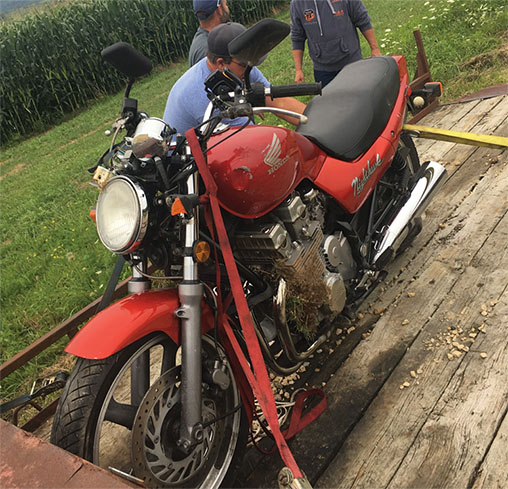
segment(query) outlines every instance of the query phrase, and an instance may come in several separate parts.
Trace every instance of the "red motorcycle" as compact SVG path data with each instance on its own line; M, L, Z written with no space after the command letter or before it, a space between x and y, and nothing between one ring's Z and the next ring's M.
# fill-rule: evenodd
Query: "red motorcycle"
M60 399L52 430L52 442L82 457L152 487L216 487L231 484L240 463L252 417L254 393L268 419L283 458L296 480L304 481L273 419L274 405L265 365L279 376L291 376L327 338L335 316L351 314L382 279L385 265L408 246L421 229L422 213L446 177L444 167L432 161L421 164L411 137L402 130L412 96L405 59L401 56L364 59L348 66L308 105L304 114L285 113L301 119L297 130L248 123L257 114L284 110L263 107L266 94L273 97L320 93L321 85L309 84L265 87L249 83L249 72L290 31L286 23L264 19L231 42L229 48L234 57L250 62L242 81L230 73L215 72L204 82L211 104L200 126L180 136L160 119L148 117L129 96L134 79L151 71L151 62L127 44L118 43L103 51L103 57L129 78L120 118L114 123L114 140L92 171L100 191L96 211L97 231L104 246L120 256L116 273L126 260L133 269L128 296L106 307L110 294L106 293L101 310L72 340L65 351L79 357ZM241 116L249 118L243 126L229 127L222 121ZM153 280L169 281L169 287L150 290ZM127 131L121 142L114 142L121 129Z

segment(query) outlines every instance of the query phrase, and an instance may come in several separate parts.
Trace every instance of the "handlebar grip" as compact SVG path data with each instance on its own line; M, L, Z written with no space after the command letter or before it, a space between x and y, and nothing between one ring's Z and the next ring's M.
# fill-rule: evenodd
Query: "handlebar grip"
M316 83L311 83L291 84L285 85L271 86L269 95L272 99L276 98L285 97L290 97L310 95L321 95L322 91L322 85L320 81Z

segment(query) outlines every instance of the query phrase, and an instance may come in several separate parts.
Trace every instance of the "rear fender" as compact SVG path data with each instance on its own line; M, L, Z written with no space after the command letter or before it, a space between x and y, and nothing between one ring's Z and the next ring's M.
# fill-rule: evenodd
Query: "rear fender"
M141 338L154 332L160 331L165 333L177 344L181 344L180 323L174 312L179 306L178 293L177 289L161 289L130 295L116 302L92 318L78 333L71 341L65 350L66 352L79 357L91 359L102 359L110 356ZM214 315L210 307L203 301L202 306L202 326L203 334L214 327Z

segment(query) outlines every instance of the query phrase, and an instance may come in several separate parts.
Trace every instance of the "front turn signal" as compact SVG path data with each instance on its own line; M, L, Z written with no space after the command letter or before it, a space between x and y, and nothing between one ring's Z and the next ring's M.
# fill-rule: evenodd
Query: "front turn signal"
M171 207L171 215L174 216L181 214L187 214L187 210L186 210L181 198L177 197L174 201Z

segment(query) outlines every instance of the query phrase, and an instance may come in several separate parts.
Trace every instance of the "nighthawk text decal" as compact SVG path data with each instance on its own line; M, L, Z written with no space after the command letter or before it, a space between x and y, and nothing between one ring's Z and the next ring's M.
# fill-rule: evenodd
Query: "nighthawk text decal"
M367 162L367 168L362 168L362 177L356 177L353 179L351 184L353 188L355 196L358 196L363 190L368 181L378 168L384 162L377 153L375 163L371 165L370 159Z

